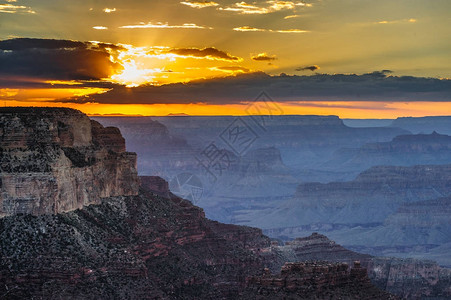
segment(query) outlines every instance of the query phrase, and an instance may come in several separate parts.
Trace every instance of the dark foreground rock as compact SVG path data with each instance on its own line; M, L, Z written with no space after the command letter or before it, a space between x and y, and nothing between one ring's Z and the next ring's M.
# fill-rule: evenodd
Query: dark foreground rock
M54 215L35 216L25 215L6 217L0 220L0 295L5 295L9 298L76 299L118 299L207 298L211 297L228 298L236 297L244 285L246 276L257 274L264 268L258 250L267 246L270 240L258 229L221 224L205 219L203 211L185 200L175 197L165 199L142 190L138 196L108 198L100 205L92 205L76 211Z

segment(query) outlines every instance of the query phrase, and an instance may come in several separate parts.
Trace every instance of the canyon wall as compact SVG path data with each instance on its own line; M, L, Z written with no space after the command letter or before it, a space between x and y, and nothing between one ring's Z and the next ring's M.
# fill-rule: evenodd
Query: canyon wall
M64 108L0 108L0 217L18 214L54 214L74 210L93 203L100 203L101 199L113 196L137 195L139 185L136 168L136 153L125 152L125 141L117 128L105 128L96 121L92 121L84 114L76 110Z

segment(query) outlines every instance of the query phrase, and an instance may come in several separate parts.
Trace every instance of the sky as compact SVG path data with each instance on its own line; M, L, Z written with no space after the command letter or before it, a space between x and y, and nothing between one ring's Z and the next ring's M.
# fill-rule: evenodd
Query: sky
M258 108L254 113L339 115L348 118L394 118L404 116L451 115L451 2L447 0L383 0L241 1L185 1L163 0L97 1L0 0L0 99L5 106L64 106L76 108L89 114L166 115L172 113L184 113L194 115L244 115L249 113L249 107Z

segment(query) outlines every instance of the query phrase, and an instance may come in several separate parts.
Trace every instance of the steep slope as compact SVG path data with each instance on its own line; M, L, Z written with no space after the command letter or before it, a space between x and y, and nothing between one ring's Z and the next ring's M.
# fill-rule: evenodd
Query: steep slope
M179 198L164 199L141 190L140 195L136 196L109 198L102 203L67 213L35 217L27 215L7 217L0 220L0 240L1 258L0 294L7 294L11 297L42 297L48 299L57 296L68 299L76 298L109 299L126 297L136 299L229 297L236 296L247 275L255 274L263 268L257 253L258 249L267 246L269 241L258 229L224 225L205 219L202 210Z

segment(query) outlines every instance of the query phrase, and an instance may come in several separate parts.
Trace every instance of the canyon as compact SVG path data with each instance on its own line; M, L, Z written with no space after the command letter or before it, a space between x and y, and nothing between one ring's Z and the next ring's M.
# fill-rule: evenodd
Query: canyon
M1 137L2 215L0 219L0 295L5 298L82 299L196 299L201 298L240 299L257 298L259 277L274 264L271 241L260 229L221 223L207 219L203 210L190 202L171 193L167 182L155 176L138 177L136 171L136 155L125 151L123 139L118 129L101 125L75 110L52 108L34 108L20 109L6 108L0 110L2 128ZM357 267L349 271L346 265L332 265L328 263L312 262L316 267L303 271L301 281L289 280L291 286L303 291L305 298L324 294L325 289L331 295L349 295L350 299L386 298L388 294L370 283L365 269ZM295 290L283 290L285 296L295 295ZM280 275L292 278L286 267ZM315 279L318 274L323 274L321 280ZM12 206L17 209L4 210Z

